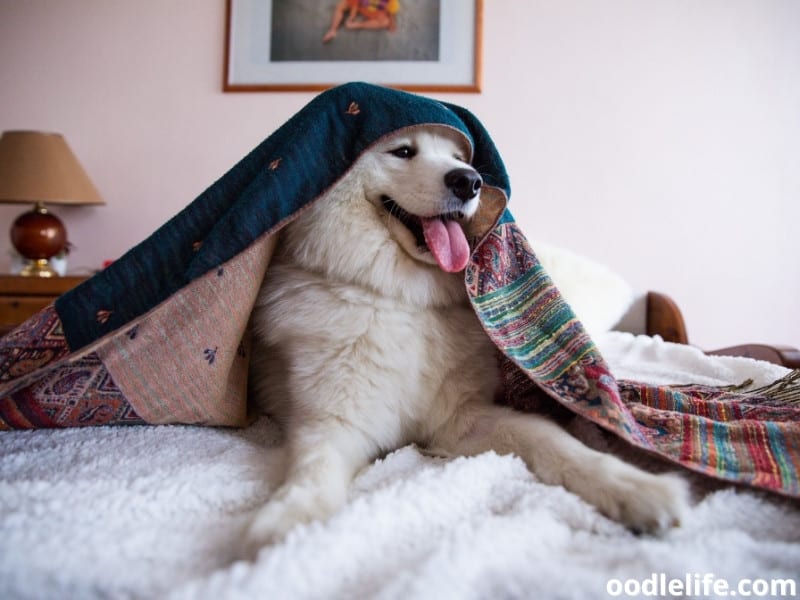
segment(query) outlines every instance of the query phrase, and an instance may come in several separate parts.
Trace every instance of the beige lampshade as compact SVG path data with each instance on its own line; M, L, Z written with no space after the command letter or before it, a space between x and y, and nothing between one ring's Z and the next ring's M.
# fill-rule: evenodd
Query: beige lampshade
M61 134L32 131L5 131L0 138L0 203L28 203L43 202L47 204L78 205L95 205L104 203L97 190L64 139Z

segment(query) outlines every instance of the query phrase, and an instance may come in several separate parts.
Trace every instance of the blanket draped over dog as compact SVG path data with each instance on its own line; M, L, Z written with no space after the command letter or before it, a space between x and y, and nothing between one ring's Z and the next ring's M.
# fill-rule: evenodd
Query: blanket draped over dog
M248 319L281 227L338 181L365 149L385 135L405 127L437 123L463 132L473 148L472 163L484 179L483 202L489 213L477 219L469 235L473 252L464 274L467 294L490 339L496 344L503 367L505 401L522 410L537 410L554 401L640 448L698 472L792 496L800 496L800 406L800 371L766 388L747 392L696 387L661 387L615 380L583 327L546 274L504 204L511 193L503 162L482 124L464 108L391 89L356 83L340 86L318 96L170 221L116 262L67 294L0 340L0 429L63 427L97 425L185 423L215 426L244 426L247 422Z

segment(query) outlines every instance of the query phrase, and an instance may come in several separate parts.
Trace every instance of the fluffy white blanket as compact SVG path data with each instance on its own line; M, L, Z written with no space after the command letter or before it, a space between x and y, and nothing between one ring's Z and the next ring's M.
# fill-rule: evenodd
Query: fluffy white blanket
M246 430L170 427L100 428L3 433L0 442L0 598L413 598L597 598L626 589L644 595L671 579L695 586L696 597L718 597L711 585L736 585L743 580L797 579L800 572L800 509L789 501L742 489L703 485L683 525L661 538L637 537L563 489L541 485L517 458L492 454L449 460L426 456L414 447L402 448L364 470L352 486L347 507L329 521L296 528L284 543L263 549L254 563L236 562L235 555L242 530L254 510L269 498L279 457L279 432L264 418ZM764 383L784 373L780 368L746 359L708 358L695 349L628 334L612 333L598 337L602 350L618 376L654 382L736 383L748 377ZM594 444L606 442L587 425L577 432Z

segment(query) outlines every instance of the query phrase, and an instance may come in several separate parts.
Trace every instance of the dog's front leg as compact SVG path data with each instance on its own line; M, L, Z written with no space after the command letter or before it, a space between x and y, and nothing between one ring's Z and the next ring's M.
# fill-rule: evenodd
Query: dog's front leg
M501 453L513 453L523 459L529 468L544 483L563 486L595 506L605 515L621 522L636 531L657 533L680 523L681 516L688 505L688 485L681 477L671 474L656 475L629 464L610 454L599 452L588 447L551 420L540 415L519 412L503 406L477 404L465 406L433 442L453 453L472 455L491 450Z
M348 486L357 472L368 463L374 450L366 438L334 417L320 419L291 428L291 437L287 441L287 462L284 482L273 494L266 505L257 512L246 533L244 543L245 557L252 558L262 546L280 541L290 529L299 524L327 518L346 502Z

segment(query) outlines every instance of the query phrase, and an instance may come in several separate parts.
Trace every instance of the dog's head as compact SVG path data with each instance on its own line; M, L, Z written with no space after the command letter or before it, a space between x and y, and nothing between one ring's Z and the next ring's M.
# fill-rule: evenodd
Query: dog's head
M366 196L373 205L385 214L385 223L393 238L412 258L430 264L437 264L443 270L449 272L463 271L469 259L470 248L463 226L476 212L480 203L481 177L469 163L471 150L464 136L455 130L442 126L426 126L406 129L386 137L370 148L360 160Z

